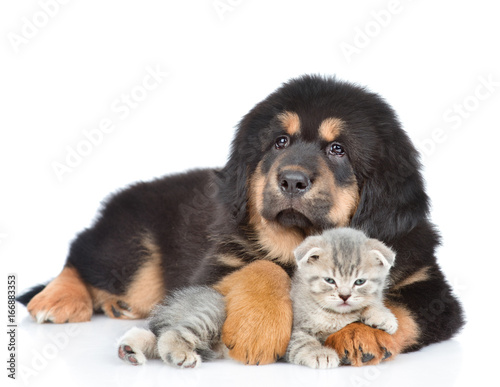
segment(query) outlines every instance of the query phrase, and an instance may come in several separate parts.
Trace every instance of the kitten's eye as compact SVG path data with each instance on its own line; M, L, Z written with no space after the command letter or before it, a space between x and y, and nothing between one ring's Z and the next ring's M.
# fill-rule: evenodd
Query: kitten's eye
M354 285L358 286L363 285L366 281L366 279L357 279L354 283Z
M329 155L337 156L341 157L345 155L345 150L343 146L336 142L333 143L328 146L328 151Z
M336 284L335 283L334 279L329 277L325 277L324 280L328 283L334 285L332 284Z
M275 141L275 149L283 149L287 147L289 145L290 139L288 136L284 135L277 137Z

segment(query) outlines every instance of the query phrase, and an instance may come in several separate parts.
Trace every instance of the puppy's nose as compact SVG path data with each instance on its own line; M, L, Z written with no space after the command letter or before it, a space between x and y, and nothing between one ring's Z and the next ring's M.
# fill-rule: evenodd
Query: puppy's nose
M290 195L300 195L306 192L310 188L311 182L308 176L303 172L295 170L284 170L279 174L278 179L278 183L283 193Z

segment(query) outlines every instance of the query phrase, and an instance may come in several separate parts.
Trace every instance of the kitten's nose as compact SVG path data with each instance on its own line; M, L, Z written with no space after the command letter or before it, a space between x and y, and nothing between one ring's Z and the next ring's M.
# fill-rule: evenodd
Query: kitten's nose
M349 299L351 295L349 294L339 294L339 296L344 302L348 300Z

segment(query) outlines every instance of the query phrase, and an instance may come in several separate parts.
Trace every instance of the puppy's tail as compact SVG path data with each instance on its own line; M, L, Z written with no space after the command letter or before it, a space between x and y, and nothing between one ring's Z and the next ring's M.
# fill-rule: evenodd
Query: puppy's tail
M47 285L48 284L41 284L33 287L22 294L16 297L16 300L25 306L30 302L33 297L34 297L44 289Z

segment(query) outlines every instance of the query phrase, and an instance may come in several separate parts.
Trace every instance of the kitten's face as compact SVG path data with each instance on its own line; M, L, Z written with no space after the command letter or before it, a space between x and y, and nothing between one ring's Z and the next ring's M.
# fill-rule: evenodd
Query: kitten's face
M300 277L303 283L307 285L312 296L316 303L323 308L340 313L347 313L356 311L381 300L387 276L395 258L394 252L381 242L377 240L368 238L360 231L349 229L326 230L322 235L307 238L295 251L298 267L296 275Z
M309 288L314 299L322 308L332 310L338 313L347 313L356 311L380 300L384 286L387 271L374 265L363 265L354 269L352 273L348 274L344 273L340 270L333 268L329 268L317 261L317 266L308 270Z

